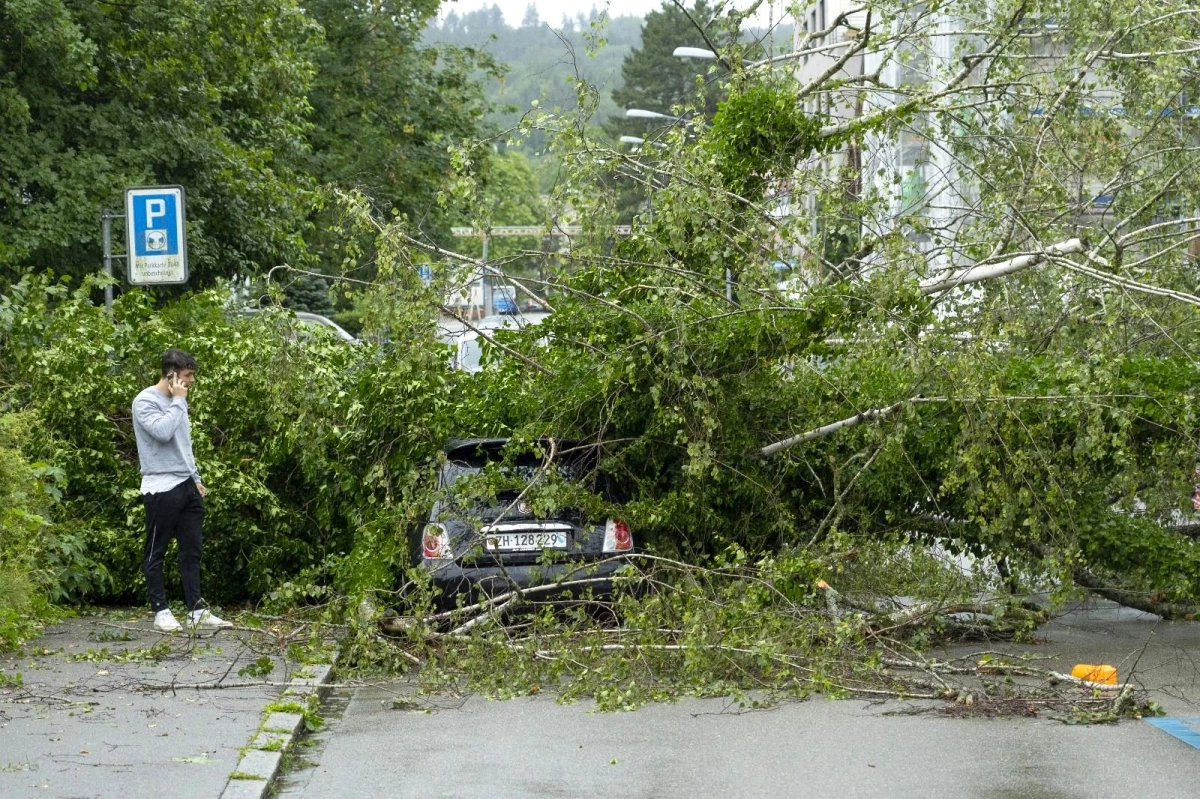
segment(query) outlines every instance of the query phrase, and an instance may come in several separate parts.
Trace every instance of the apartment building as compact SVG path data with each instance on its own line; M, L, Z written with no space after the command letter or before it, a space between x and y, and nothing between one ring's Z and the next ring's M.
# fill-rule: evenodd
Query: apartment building
M818 203L819 187L856 174L857 181L849 189L868 199L859 234L883 234L900 229L931 267L948 266L945 246L981 209L980 182L962 165L955 151L968 133L948 115L918 114L909 120L803 164L807 177L797 177L793 208L803 208L813 219L812 236L819 243L821 226L827 222ZM834 124L899 104L915 95L943 90L948 76L962 70L964 52L975 52L965 20L944 9L930 11L923 3L914 4L906 16L891 21L887 35L893 44L907 33L911 38L893 47L872 47L830 71L867 24L865 12L850 14L845 25L833 27L840 17L861 7L855 0L818 0L803 7L797 20L795 48L799 54L793 72L801 91L815 81L831 88L802 96L805 110L820 114ZM1020 32L1026 79L1020 80L1023 108L1006 112L992 105L985 112L994 135L1005 136L1009 125L1018 137L1022 126L1047 111L1062 87L1051 80L1056 64L1065 54L1066 42L1053 18L1023 20ZM1082 102L1070 112L1081 116L1101 116L1120 122L1107 133L1116 148L1137 137L1157 114L1175 115L1178 125L1195 127L1200 140L1200 108L1186 105L1128 113L1098 69L1090 71L1077 87ZM1062 176L1074 188L1055 213L1083 228L1104 222L1112 201L1111 175L1099 174L1090 163L1080 163L1076 174ZM988 80L983 69L962 85ZM1191 241L1188 252L1200 253L1200 242ZM865 74L875 80L854 83ZM1039 95L1045 108L1036 107ZM1168 208L1162 213L1180 215Z
M861 115L868 106L868 93L853 85L841 85L844 81L862 78L865 62L861 53L844 59L845 54L857 43L866 21L866 14L856 10L862 6L848 0L819 0L802 8L795 25L794 49L798 55L793 67L793 76L801 92L807 92L800 101L806 113L818 114L832 123L850 120ZM830 232L838 229L840 235L856 238L862 233L859 220L833 219L821 209L821 197L840 192L858 198L863 193L865 169L863 142L854 141L833 152L813 157L800 165L791 202L796 211L802 211L812 221L809 236L814 253L798 253L799 259L814 262L817 252L827 252ZM844 14L846 24L833 27Z

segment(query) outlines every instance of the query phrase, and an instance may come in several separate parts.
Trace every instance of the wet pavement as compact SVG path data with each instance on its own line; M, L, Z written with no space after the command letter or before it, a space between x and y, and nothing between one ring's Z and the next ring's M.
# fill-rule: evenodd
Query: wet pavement
M1036 657L1037 667L1069 674L1076 663L1115 665L1119 682L1131 681L1146 691L1150 699L1160 704L1169 716L1200 716L1200 622L1181 621L1167 622L1155 616L1119 606L1107 601L1089 598L1071 604L1056 612L1051 621L1037 630L1034 642L1029 644L1001 642L955 646L945 653L961 657L982 650Z
M785 703L770 710L744 712L722 700L687 700L626 713L596 713L590 703L562 706L546 695L506 701L414 696L410 684L363 688L345 695L312 757L317 764L289 775L285 797L690 797L701 796L968 797L1038 799L1108 796L1195 799L1200 793L1200 751L1148 722L1129 720L1107 725L1068 725L1046 718L953 718L932 713L909 715L930 703L811 700ZM1039 631L1036 644L973 644L954 653L969 654L983 649L1039 655L1043 667L1067 672L1076 661L1118 665L1122 681L1132 675L1173 718L1200 716L1200 623L1168 623L1102 602L1076 604ZM397 694L412 696L419 706L392 706Z
M1041 719L944 718L933 715L885 716L896 705L819 699L784 704L771 710L740 713L723 700L687 700L626 713L594 713L590 704L563 706L544 696L493 703L476 697L454 703L434 702L432 713L392 710L388 690L375 688L358 691L298 794L304 797L806 797L978 797L1038 799L1109 796L1195 799L1200 781L1200 753L1145 723L1133 722L1101 726L1069 726Z
M1066 672L1077 662L1113 664L1166 710L1165 719L1069 726L1046 718L956 718L925 712L931 703L810 700L747 713L725 700L687 700L628 713L598 713L590 703L560 706L549 695L512 700L417 696L409 682L335 691L322 708L327 726L302 742L274 795L287 799L339 797L750 796L1029 797L1153 796L1195 798L1200 780L1200 751L1186 737L1200 731L1200 623L1166 621L1092 600L1066 608L1027 645L998 642L957 646L947 654L971 655L984 650L1036 656L1040 667ZM243 682L236 671L259 657L247 632L225 631L194 639L152 633L147 616L74 619L52 629L20 656L0 656L0 797L218 797L278 686L201 692L185 686L222 678ZM286 671L277 663L270 681L283 682Z
M151 630L149 612L71 619L53 627L19 653L0 653L0 796L10 799L22 797L219 797L252 733L258 728L263 707L278 696L282 688L267 686L221 690L197 690L185 686L212 682L225 675L227 682L247 682L237 672L263 655L249 646L251 633L234 631L205 632L193 638L182 634L165 636ZM281 682L285 671L275 659L273 673L262 679Z

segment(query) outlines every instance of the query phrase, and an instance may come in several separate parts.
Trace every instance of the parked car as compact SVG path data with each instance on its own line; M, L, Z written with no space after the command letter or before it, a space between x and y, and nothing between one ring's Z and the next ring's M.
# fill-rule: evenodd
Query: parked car
M359 344L359 340L332 320L319 314L301 311L289 311L301 325L310 328L314 328L328 331L341 340L350 344ZM242 308L241 313L246 316L262 313L263 309L253 308Z
M496 595L515 589L586 580L582 585L562 586L561 591L538 592L542 596L562 591L599 597L612 594L614 576L628 564L627 556L636 552L630 525L617 518L590 519L576 509L561 509L548 516L539 515L520 497L524 489L548 466L538 457L528 453L513 457L506 450L508 438L458 440L450 442L437 480L442 498L435 503L420 539L419 565L430 571L434 584L442 589L443 598L449 600L459 593ZM460 481L482 473L491 463L512 480L491 502L464 502L449 490ZM555 459L553 466L567 480L580 481L586 478L591 462L568 442L558 442L558 451L568 453ZM598 494L611 501L613 495L600 483ZM551 451L549 440L538 443L544 452Z

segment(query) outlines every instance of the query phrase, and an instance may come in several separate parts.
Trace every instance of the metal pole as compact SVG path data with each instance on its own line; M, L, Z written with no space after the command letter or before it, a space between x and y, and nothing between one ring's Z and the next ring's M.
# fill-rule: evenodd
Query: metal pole
M768 0L769 13L768 20L768 40L766 57L770 58L774 56L773 45L774 17L774 0Z
M113 279L112 258L111 225L112 216L106 211L101 214L105 275L109 279L104 288L104 298L106 311L111 314L113 301L112 277Z
M485 270L481 277L484 308L483 307L485 317L493 315L493 300L491 283ZM488 256L488 245L489 237L487 232L484 232L482 240L482 262L486 267Z

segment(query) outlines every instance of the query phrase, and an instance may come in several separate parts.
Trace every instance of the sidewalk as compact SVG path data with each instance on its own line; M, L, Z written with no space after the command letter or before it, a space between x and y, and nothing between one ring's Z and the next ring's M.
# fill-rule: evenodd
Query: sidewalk
M165 636L151 630L149 613L75 618L49 629L20 653L0 653L0 796L10 799L21 797L184 797L219 797L245 748L260 725L263 707L281 694L283 688L267 686L218 690L195 690L177 686L216 681L225 674L227 682L243 683L255 679L283 683L286 670L276 657L270 676L238 677L238 671L264 656L250 645L255 635L242 631L206 631L194 638L184 634Z

